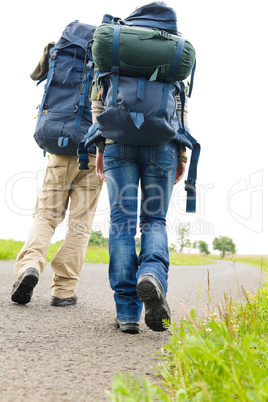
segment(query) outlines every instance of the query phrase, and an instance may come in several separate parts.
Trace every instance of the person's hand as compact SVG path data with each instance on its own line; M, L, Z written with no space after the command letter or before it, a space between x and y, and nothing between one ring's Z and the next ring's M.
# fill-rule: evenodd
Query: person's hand
M97 149L96 162L96 173L104 182L105 180L105 176L103 170L103 154L98 151L98 147Z
M179 160L178 159L176 170L175 180L174 184L177 184L183 177L186 170L186 163Z

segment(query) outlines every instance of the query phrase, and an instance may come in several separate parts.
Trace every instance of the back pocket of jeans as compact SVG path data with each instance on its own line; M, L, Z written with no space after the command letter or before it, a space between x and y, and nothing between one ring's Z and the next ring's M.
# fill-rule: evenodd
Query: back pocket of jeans
M104 171L115 168L120 167L124 164L124 146L123 144L115 143L110 143L105 145L104 156L103 163Z
M175 151L176 153L174 146L171 145L167 143L168 144L164 144L152 147L151 150L150 168L153 173L157 176L164 177L171 175L174 171L175 165Z

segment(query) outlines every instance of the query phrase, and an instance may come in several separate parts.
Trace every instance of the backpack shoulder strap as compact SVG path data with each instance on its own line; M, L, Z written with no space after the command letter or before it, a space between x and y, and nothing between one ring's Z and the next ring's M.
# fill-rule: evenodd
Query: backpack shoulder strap
M79 100L78 113L75 125L75 129L78 129L80 125L84 109L86 98L88 95L89 88L93 79L94 73L94 71L93 62L88 62L86 68L86 72L83 76L82 86L80 91Z

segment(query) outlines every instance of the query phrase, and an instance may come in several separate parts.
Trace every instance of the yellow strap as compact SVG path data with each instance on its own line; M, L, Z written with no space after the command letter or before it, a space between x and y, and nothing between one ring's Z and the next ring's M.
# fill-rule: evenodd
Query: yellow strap
M102 89L102 85L99 85L98 88L97 100L100 100L101 93Z
M48 111L47 110L43 110L42 113L48 113ZM39 116L39 112L36 117L33 118L35 119Z

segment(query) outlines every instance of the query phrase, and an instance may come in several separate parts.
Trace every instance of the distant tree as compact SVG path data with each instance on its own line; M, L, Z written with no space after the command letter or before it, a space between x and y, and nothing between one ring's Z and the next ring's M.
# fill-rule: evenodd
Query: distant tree
M182 223L180 223L177 231L178 235L177 242L178 240L179 247L179 251L182 253L184 249L184 248L191 247L191 244L189 238L190 228L190 224Z
M236 246L231 238L230 238L226 236L219 236L221 237L216 237L213 241L213 249L221 251L221 255L222 259L224 257L226 253L230 253L235 254L236 252Z
M201 240L202 241L195 241L193 244L193 248L196 249L198 248L200 253L206 254L210 254L209 250L208 249L208 244L206 242Z
M177 249L176 244L171 244L169 247L169 251L175 251L176 253Z
M108 245L108 238L104 238L102 232L100 231L94 231L92 230L91 232L90 239L88 243L89 246L96 246L103 247Z

